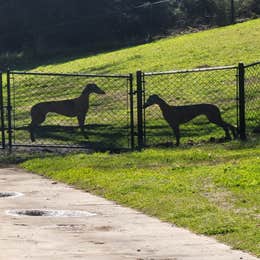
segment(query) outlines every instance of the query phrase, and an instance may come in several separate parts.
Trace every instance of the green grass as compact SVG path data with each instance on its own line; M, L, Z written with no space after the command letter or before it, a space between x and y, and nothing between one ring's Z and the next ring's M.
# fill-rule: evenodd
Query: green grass
M197 233L212 236L230 245L234 248L245 250L254 254L260 256L259 218L260 214L260 146L258 140L253 144L242 144L236 143L221 145L206 145L199 147L184 147L176 149L148 149L140 153L136 152L120 154L96 153L91 155L81 154L35 159L24 162L21 166L29 170L56 180L64 182L79 188L115 201L123 205L129 206L161 219L189 229Z
M56 63L35 68L35 70L40 71L71 72L106 73L134 73L139 69L146 71L161 71L175 69L181 69L194 68L200 66L211 66L234 65L240 62L251 63L260 60L260 48L259 44L260 36L260 18L243 23L196 33L171 37L147 44L108 53L72 60L69 62Z

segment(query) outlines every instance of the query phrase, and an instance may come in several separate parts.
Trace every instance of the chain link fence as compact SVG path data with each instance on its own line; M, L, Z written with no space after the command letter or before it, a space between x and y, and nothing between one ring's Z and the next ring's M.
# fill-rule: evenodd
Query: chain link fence
M3 75L1 71L0 72L0 128L1 134L0 145L0 149L4 149L5 147L5 127L4 122L5 124L4 111L4 105L3 88Z
M245 117L247 133L249 136L253 133L260 133L260 62L252 64L245 66Z
M223 142L229 139L223 125L210 122L209 117L205 115L217 107L220 112L222 120L229 125L229 130L237 129L241 140L260 132L260 62L245 66L241 63L237 66L231 66L160 72L137 72L136 88L133 87L133 74L125 75L69 74L51 73L21 72L9 71L5 81L0 76L0 110L1 142L0 146L5 147L20 146L86 148L97 150L115 150L134 149L137 140L139 150L144 146L160 146L165 147L174 145L175 137L173 130L166 121L163 115L163 111L157 103L143 108L150 96L155 95L168 104L178 109L192 105L206 104L206 108L202 109L197 116L187 116L183 115L185 123L180 124L180 144L199 144L209 142ZM78 106L85 109L86 115L84 133L79 119L79 115L68 111L74 111L80 99L82 103ZM83 98L84 89L90 84L95 85L102 93L92 90ZM36 109L38 117L43 119L36 124L32 123ZM54 107L62 103L66 112L56 111ZM233 133L229 131L232 138ZM89 102L89 107L85 105Z
M11 112L11 126L9 126L12 130L12 145L51 146L83 147L98 150L126 149L131 148L131 120L129 92L132 87L132 79L131 75L99 75L65 74L32 73L20 72L10 72L9 76ZM76 107L79 101L82 108L89 102L89 109L86 109L85 130L85 136L82 132L79 126L78 115L67 115L70 111L77 110ZM31 139L30 134L30 126L32 118L32 109L38 118L46 116L45 121L39 123L33 130L35 138L34 143ZM97 93L97 90L89 90L83 95L83 91L88 84L94 84L106 94ZM59 105L65 112L55 110ZM38 108L32 108L37 104ZM84 117L84 111L78 113L82 113Z
M217 106L220 110L222 119L233 126L237 126L237 67L231 65L230 67L208 68L189 70L149 73L143 73L144 97L143 104L152 95L156 94L168 104L174 106L192 105L205 103ZM145 109L144 114L144 142L146 146L156 145L171 146L175 140L172 129L165 120L161 111L158 105L154 105ZM224 140L225 133L221 127L209 122L205 115L201 115L184 124L180 125L180 131L181 143L209 142L207 141L215 142Z

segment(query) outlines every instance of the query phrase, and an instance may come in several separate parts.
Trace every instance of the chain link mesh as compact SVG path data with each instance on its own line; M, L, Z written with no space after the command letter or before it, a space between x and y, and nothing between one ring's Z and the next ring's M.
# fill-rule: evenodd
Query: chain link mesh
M236 127L237 123L237 89L236 68L227 68L227 69L183 71L176 71L172 73L153 74L151 73L144 74L145 97L144 103L151 94L156 94L169 104L175 106L207 103L216 105L220 110L222 118L225 122L229 123ZM154 145L172 145L175 140L172 130L164 119L158 105L154 105L145 109L145 138L147 146ZM209 123L205 116L199 116L185 124L180 125L180 131L181 143L189 143L221 140L224 135L223 129L213 123Z
M130 85L133 77L120 75L87 75L65 74L32 73L10 72L10 78L12 117L12 132L14 145L41 145L48 146L55 145L70 147L83 147L102 150L131 148L134 134L133 124L137 124L133 117L137 112L137 102L132 103L132 111L129 96L133 102L134 97L130 90ZM177 106L206 103L215 105L219 108L224 121L234 126L238 125L238 106L237 67L231 65L230 67L201 69L182 71L151 73L143 73L144 87L143 104L150 95L157 94L170 105ZM30 138L29 127L31 120L31 108L36 104L41 102L66 100L78 97L88 83L94 83L107 93L104 95L90 94L89 98L90 106L86 116L85 127L88 140L83 136L79 128L77 118L64 116L54 113L48 113L46 120L35 130L36 142L31 142ZM260 62L245 66L245 85L246 123L247 135L260 132ZM157 105L153 105L144 110L145 142L146 146L172 146L175 140L172 130L163 117L162 113ZM208 121L205 116L199 116L180 126L181 143L196 143L224 141L224 132L222 128ZM6 83L3 87L4 108L6 108ZM6 111L4 118L7 126L8 119Z
M247 135L250 135L249 136L253 133L260 133L260 62L247 66L245 69L245 107L246 123Z
M5 132L4 125L4 105L3 100L4 102L3 93L3 80L2 73L0 70L0 149L5 148L5 137L4 130Z
M128 100L129 76L107 76L95 75L91 76L73 75L31 74L26 73L22 74L13 72L11 75L11 80L13 139L15 145L49 145L76 146L94 149L106 149L129 148L129 117ZM79 97L85 86L90 83L94 83L106 93L103 95L92 93L89 96L89 109L86 116L85 125L85 129L88 139L84 137L79 128L77 117L69 117L54 113L48 113L45 121L35 129L36 142L30 142L29 125L31 121L31 117L30 113L32 106L40 102L65 100Z

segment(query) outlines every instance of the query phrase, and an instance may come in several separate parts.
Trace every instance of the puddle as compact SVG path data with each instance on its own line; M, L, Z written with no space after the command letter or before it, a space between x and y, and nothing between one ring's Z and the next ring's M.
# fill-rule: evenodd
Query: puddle
M0 198L13 198L23 196L23 194L18 192L0 192Z
M81 211L61 210L56 210L38 209L16 209L12 210L7 210L6 213L7 215L16 216L24 216L43 217L58 217L62 218L71 217L88 217L95 216L96 214L85 211Z

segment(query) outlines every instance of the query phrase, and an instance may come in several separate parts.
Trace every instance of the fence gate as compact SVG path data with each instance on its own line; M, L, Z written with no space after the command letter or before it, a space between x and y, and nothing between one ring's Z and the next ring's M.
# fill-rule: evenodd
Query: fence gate
M4 105L3 101L4 103L3 94L3 78L1 70L0 72L0 125L1 137L0 148L3 149L5 148L5 127L4 122L5 124L4 115Z
M237 83L237 66L227 66L225 67L201 68L190 70L186 70L159 72L148 72L150 73L137 72L137 80L138 106L138 130L139 128L138 143L140 149L143 146L172 146L175 140L172 130L162 116L162 112L157 104L143 110L143 105L150 95L156 94L170 105L178 106L203 103L214 104L220 109L221 115L223 120L228 123L239 127L239 101L238 97L239 93ZM180 129L181 143L189 143L222 142L225 134L222 128L212 123L209 123L205 116L199 116L187 123L180 125Z
M7 74L7 97L8 130L9 147L16 146L55 147L76 148L87 148L95 150L104 150L133 149L134 145L133 106L133 82L132 75L107 75L85 74L69 74L25 72L9 71ZM46 115L46 120L34 128L35 139L34 143L31 139L29 128L31 121L31 108L37 104L51 101L63 101L64 108L67 112L58 112L54 110L57 108L49 103L45 103L35 110L38 118L42 118ZM83 135L79 127L77 115L64 116L69 110L74 111L72 106L77 106L79 102L83 102L82 104L89 102L89 108L86 115L85 128L86 136ZM82 95L85 86L90 83L95 83L105 94L99 93L95 90L89 90ZM68 100L79 98L74 102Z
M159 96L170 105L178 106L203 103L214 104L220 109L222 119L233 126L237 126L242 140L260 132L260 62L247 65L241 63L237 66L214 67L200 68L189 70L168 71L160 72L146 72L138 71L136 75L136 91L133 90L133 75L69 74L7 71L5 83L0 72L0 148L16 146L43 147L86 148L96 150L125 150L134 149L136 136L138 143L137 148L153 146L172 146L175 140L172 130L168 125L163 117L159 106L153 105L146 108L143 107L149 96L155 94ZM31 110L36 104L62 100L66 107L72 100L80 97L85 86L90 83L94 83L102 89L106 94L88 93L86 100L89 104L89 109L86 116L85 129L87 137L83 135L79 127L77 116L65 116L60 113L55 113L54 107L47 111L41 111L37 114L41 117L46 116L46 120L34 128L35 139L34 143L30 136ZM224 135L223 129L215 124L209 123L205 116L199 116L180 126L181 143L185 144L189 143L222 142ZM137 121L133 120L136 113Z
M244 74L245 82L244 86L245 90L245 125L246 133L249 137L253 134L259 134L260 132L260 62L256 62L258 63L255 63L244 66L244 70L245 76Z

